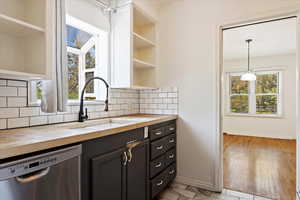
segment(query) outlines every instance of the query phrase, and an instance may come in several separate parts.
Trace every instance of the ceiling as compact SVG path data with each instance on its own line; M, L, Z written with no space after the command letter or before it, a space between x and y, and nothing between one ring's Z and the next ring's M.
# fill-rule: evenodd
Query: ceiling
M253 42L250 43L250 52L252 57L268 56L273 55L287 54L296 52L296 18L292 18L283 20L264 23L225 30L223 34L224 48L224 60L242 59L247 57L247 45L245 41L247 39L253 39Z

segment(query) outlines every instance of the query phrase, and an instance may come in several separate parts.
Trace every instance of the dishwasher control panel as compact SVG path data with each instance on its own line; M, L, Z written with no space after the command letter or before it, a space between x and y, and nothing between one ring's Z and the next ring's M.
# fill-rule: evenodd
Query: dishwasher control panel
M34 172L45 169L52 166L64 161L69 158L79 154L81 154L81 146L75 146L74 148L70 147L65 149L47 153L32 157L4 164L0 164L0 181L3 180L10 178L26 175L31 173Z
M2 174L4 173L11 177L14 176L26 175L26 174L39 170L46 168L52 165L55 165L58 159L56 156L50 156L48 157L44 157L37 160L26 161L12 166L7 167L3 172L2 170L4 169L0 169L0 174Z

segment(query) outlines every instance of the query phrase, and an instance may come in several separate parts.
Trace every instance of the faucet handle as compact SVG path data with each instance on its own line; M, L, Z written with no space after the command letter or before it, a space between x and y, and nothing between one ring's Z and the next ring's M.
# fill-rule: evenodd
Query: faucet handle
M85 108L85 119L88 119L88 110L89 109Z

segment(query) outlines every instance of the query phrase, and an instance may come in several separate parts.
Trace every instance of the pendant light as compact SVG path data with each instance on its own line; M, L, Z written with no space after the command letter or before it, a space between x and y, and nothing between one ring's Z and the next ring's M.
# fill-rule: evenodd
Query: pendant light
M248 48L248 69L247 73L246 73L241 76L241 80L244 81L255 81L256 79L256 75L252 72L250 70L250 42L254 41L251 39L247 39L246 41Z

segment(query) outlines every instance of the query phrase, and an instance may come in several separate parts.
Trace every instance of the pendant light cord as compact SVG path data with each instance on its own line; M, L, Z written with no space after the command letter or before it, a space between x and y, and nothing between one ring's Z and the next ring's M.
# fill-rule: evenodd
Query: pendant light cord
M247 39L246 41L248 45L248 72L250 72L250 42L252 42L252 39Z

